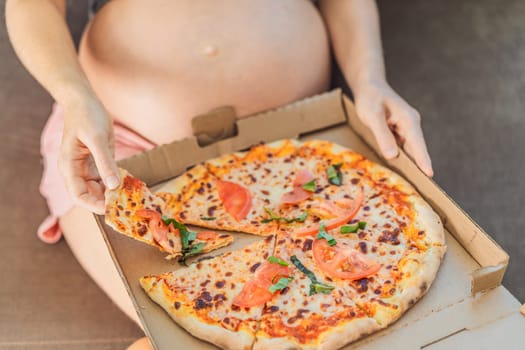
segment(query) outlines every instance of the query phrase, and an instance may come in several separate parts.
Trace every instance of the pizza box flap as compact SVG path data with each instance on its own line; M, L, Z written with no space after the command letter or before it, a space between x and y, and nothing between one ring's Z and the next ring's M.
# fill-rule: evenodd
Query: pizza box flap
M159 146L151 150L120 161L119 165L150 185L156 184L174 177L197 163L228 153L245 149L262 141L269 142L286 138L297 138L299 135L340 124L346 123L346 117L341 104L341 90L335 90L328 93L300 101L275 110L258 114L247 118L237 119L231 117L233 110L226 107L215 110L208 114L201 115L193 119L192 124L193 130L197 132L205 146L199 146L199 138L193 136L168 144ZM214 116L224 120L225 124L209 122ZM226 138L210 144L211 139L218 136L226 136ZM318 117L323 114L323 118Z
M419 318L417 322L407 323L402 320L381 332L374 334L351 345L347 349L371 350L382 349L396 350L415 349L435 350L440 349L493 349L495 345L507 349L522 349L523 344L517 341L513 335L522 333L525 326L525 318L520 315L518 309L519 303L504 287L500 286L485 293L478 294L476 298L468 298L438 312L430 313Z
M517 301L509 294L497 292L505 288L500 286L508 261L508 255L447 196L432 180L425 176L403 152L394 160L387 162L378 155L375 141L371 134L357 117L352 102L338 90L293 103L287 106L241 119L236 119L232 108L224 107L198 117L193 122L194 136L162 146L119 162L121 166L151 185L156 185L176 176L197 163L227 153L245 149L261 141L269 142L284 138L323 139L335 142L361 153L373 161L387 165L403 175L411 182L440 215L445 225L448 250L437 277L428 293L397 322L386 329L365 339L370 349L381 349L381 339L393 339L424 321L430 328L452 316L465 329L472 326L464 316L453 316L455 311L459 315L465 312L477 315L478 326L502 316L499 312L484 312L475 310L485 300L501 303L514 302L504 310L518 310ZM161 273L181 267L176 263L164 260L157 249L143 244L116 233L103 223L103 217L96 217L112 256L131 297L147 334L152 339L156 349L170 349L176 341L177 348L214 349L212 345L196 339L173 322L165 312L147 297L138 284L138 279L144 275ZM417 332L420 346L448 337L458 332L457 327L450 327L441 332L430 332L427 338ZM235 249L260 238L251 235L237 234L233 245L209 254L213 256ZM214 124L210 122L211 116L220 118L223 122ZM482 298L486 293L495 293L493 298ZM490 289L494 289L490 292L478 293Z

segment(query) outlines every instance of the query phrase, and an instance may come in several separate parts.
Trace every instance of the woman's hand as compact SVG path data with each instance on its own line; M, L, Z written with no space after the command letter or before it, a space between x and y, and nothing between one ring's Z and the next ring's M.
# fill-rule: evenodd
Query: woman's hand
M59 162L59 169L64 177L67 188L77 204L97 214L103 214L105 209L104 200L104 188L115 189L119 184L118 169L114 157L114 137L111 119L99 101L93 98L82 98L80 102L76 102L64 105L65 118L64 123L64 129Z
M374 135L383 155L387 159L395 158L398 154L398 144L412 157L423 172L429 176L433 176L432 164L426 146L420 124L420 114L404 100L383 80L373 81L362 84L354 91L357 113L360 119L370 128Z
M117 187L119 183L117 167L113 157L113 134L111 120L94 94L78 60L78 56L65 19L66 7L66 0L28 1L7 0L6 5L6 22L10 39L17 54L30 73L37 79L64 109L65 121L59 164L59 168L64 177L67 188L77 204L99 214L104 214L104 184L110 188Z

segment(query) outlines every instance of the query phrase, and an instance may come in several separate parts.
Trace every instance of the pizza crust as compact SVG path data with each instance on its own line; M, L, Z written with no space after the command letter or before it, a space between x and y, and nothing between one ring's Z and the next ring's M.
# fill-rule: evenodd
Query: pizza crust
M433 282L445 253L445 246L435 246L430 248L424 253L420 253L407 256L403 258L409 262L404 265L401 271L406 274L410 274L410 278L402 279L398 284L402 291L399 295L385 300L389 303L396 304L399 308L394 311L390 308L376 305L376 313L374 317L381 325L385 327L394 322L399 318L411 307L426 294Z
M446 250L445 243L445 234L443 225L440 218L435 211L431 208L429 204L422 199L418 193L411 198L414 208L414 209L417 214L415 221L416 226L425 228L426 242L432 246L443 246L443 250Z
M236 332L231 331L224 328L219 325L214 325L203 322L182 308L176 310L171 302L165 296L162 290L163 281L160 281L154 277L144 277L140 279L140 285L149 296L153 300L165 310L166 310L172 319L194 336L226 349L239 350L249 350L253 342L253 332L242 328Z
M414 223L416 227L420 227L425 229L425 242L429 245L445 245L445 237L443 225L440 218L428 203L427 203L410 183L402 177L393 171L380 165L367 161L371 164L370 169L371 173L377 178L384 178L386 179L385 183L395 188L408 196L408 201L412 204L412 209L415 214Z
M374 332L382 328L374 319L368 318L360 318L346 322L328 330L320 335L318 343L312 344L303 344L292 338L286 337L273 338L263 337L257 337L252 350L265 350L269 349L276 350L290 350L294 349L309 350L334 350Z

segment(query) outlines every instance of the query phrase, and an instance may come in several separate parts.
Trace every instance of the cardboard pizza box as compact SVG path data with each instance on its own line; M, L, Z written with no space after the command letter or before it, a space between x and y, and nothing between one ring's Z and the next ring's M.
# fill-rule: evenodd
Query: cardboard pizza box
M437 185L420 171L410 158L403 152L394 160L386 161L379 155L378 147L371 133L357 117L353 103L339 89L279 108L237 120L232 108L224 107L193 119L193 128L195 136L157 147L152 150L121 161L120 165L152 187L175 177L197 163L228 153L245 149L261 141L269 142L285 138L323 139L332 141L360 152L370 159L393 169L411 182L441 217L446 229L447 252L435 281L426 295L396 322L383 330L345 347L345 349L459 349L492 349L497 346L507 349L522 349L525 345L525 318L520 313L520 303L501 284L509 259L507 253L496 243ZM148 298L138 283L140 277L181 268L177 262L164 260L162 254L156 249L116 233L104 223L104 217L96 217L109 250L132 299L145 331L157 350L178 349L216 349L213 345L193 337L173 321L164 310ZM235 244L208 254L214 256L230 250L234 250L261 238L245 234L236 234Z

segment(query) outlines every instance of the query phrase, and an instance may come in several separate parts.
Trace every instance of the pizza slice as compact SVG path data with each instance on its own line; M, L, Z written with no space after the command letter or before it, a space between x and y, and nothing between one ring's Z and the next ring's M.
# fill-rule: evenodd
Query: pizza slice
M123 169L120 169L121 184L114 190L106 190L106 203L105 222L120 233L155 247L168 254L167 258L186 257L211 251L230 244L233 240L232 235L222 234L211 231L192 232L173 218L173 212L165 207L165 202L159 197L152 193L145 183L136 178Z
M266 236L271 235L277 229L277 225L263 225L258 214L258 209L261 204L254 196L254 190L233 181L223 181L215 177L202 165L198 165L159 189L157 195L164 200L165 207L172 212L180 222L213 229L243 232Z
M372 318L355 302L343 288L324 276L311 260L312 238L295 239L282 234L279 234L273 259L289 269L292 278L283 278L276 282L276 288L281 288L275 297L266 302L253 349L338 349L344 345L360 338L381 328L380 324Z
M341 175L362 188L363 194L362 204L350 224L355 226L359 222L367 222L366 229L359 232L360 238L372 242L385 243L408 246L414 244L421 249L432 246L443 246L445 242L443 226L439 217L428 204L421 197L413 187L398 175L383 166L374 163L366 159L362 159L349 167L341 167Z
M176 271L156 276L147 276L140 279L140 284L147 294L157 303L180 325L193 335L221 347L229 349L250 349L254 341L255 335L265 301L274 296L269 290L273 278L282 273L287 274L279 265L270 264L267 260L274 248L274 237L270 236L234 252L230 252L218 257L192 264L189 268L182 268Z
M401 249L397 246L392 246L388 244L370 244L370 253L362 255L381 266L380 270L374 275L360 279L346 282L345 289L351 294L353 299L365 310L369 316L374 318L382 325L387 325L398 319L404 312L418 301L429 289L437 273L445 251L444 247L429 247L424 252L413 246L406 249ZM364 247L365 242L360 242L360 246Z
M324 224L328 229L338 227L351 221L361 207L364 199L364 193L362 187L354 183L351 178L341 176L342 169L350 169L363 157L353 152L341 148L329 142L311 141L303 144L297 149L295 161L293 167L293 189L283 195L275 215L287 218L303 217L302 221L285 220L281 221L280 229L298 236L306 236L311 235L318 231L320 224Z
M334 229L348 224L347 230L367 222L366 229L359 232L360 238L381 243L400 244L404 245L415 244L420 248L445 245L442 225L438 216L409 183L389 170L366 159L361 155L327 141L314 140L303 143L296 151L294 170L296 175L294 190L285 194L275 215L282 217L293 218L301 216L305 218L304 222L290 221L281 221L280 229L298 236L306 236L315 234L322 223L328 229Z
M243 232L261 235L272 235L276 230L280 221L270 215L275 211L280 199L289 186L296 143L290 140L286 140L277 143L256 145L248 151L226 155L206 162L193 168L158 190L158 195L163 198L170 210L177 213L177 218L183 222L209 228Z
M418 248L414 243L408 246L401 244L393 245L389 243L362 240L359 236L359 224L357 232L345 232L348 230L321 230L314 237L302 239L295 238L293 243L296 250L302 247L305 265L345 291L358 306L370 317L374 318L380 325L385 326L396 320L428 290L434 278L444 253L444 247L432 247Z

